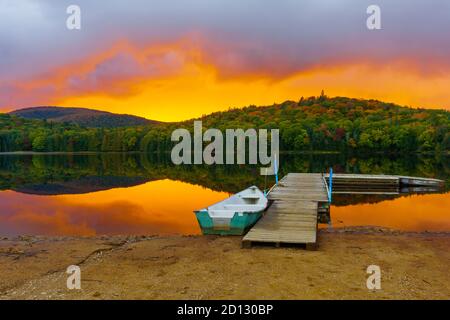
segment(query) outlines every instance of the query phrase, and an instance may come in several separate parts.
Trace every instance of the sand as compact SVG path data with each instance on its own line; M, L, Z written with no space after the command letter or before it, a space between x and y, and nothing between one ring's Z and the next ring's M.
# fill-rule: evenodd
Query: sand
M19 237L0 240L0 299L450 299L450 233L404 233L381 229L367 228L319 232L319 250L309 251L299 248L254 247L250 249L241 249L241 237L189 236L106 237L80 238ZM378 265L381 269L381 290L369 290L366 286L367 275L366 270L369 265ZM66 285L67 277L66 270L69 265L78 265L81 269L81 290L69 290Z

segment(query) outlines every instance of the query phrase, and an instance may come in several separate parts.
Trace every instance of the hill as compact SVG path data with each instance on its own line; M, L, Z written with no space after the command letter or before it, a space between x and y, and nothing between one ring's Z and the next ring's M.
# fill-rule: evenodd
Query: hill
M46 106L44 107L35 107L17 110L10 112L10 114L27 119L33 119L44 120L54 122L62 122L80 125L86 127L98 127L107 128L133 126L147 125L156 123L156 121L149 120L141 117L124 114L119 114L83 108L71 108Z
M72 124L20 118L13 114L0 114L0 151L118 151L166 152L171 150L175 143L171 141L171 135L174 129L185 128L193 132L193 120L202 120L204 128L217 128L223 132L227 129L279 129L281 151L293 151L310 152L315 151L350 152L356 151L386 153L450 152L450 112L445 110L436 110L405 107L375 100L366 100L341 97L329 98L324 95L318 97L302 98L298 101L290 101L263 107L252 106L215 113L196 119L175 123L158 123L151 125L128 127L87 128Z
M384 152L403 152L446 151L450 150L450 112L446 110L415 108L407 107L375 100L369 100L344 97L328 97L324 95L317 97L302 98L298 101L286 101L280 104L275 104L268 106L249 106L211 114L201 117L204 128L216 128L223 131L227 128L271 128L280 130L280 149L287 151L349 151L354 150ZM190 121L186 125L191 126Z

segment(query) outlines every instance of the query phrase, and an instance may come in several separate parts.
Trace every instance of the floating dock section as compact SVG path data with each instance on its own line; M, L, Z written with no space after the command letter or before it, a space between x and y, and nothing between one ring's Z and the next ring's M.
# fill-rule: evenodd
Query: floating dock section
M425 192L427 191L431 192L439 190L444 185L444 181L436 179L393 175L379 175L357 174L333 174L333 194L394 194L398 194L406 192L410 190L421 190L422 187ZM328 183L329 175L327 174L324 176Z

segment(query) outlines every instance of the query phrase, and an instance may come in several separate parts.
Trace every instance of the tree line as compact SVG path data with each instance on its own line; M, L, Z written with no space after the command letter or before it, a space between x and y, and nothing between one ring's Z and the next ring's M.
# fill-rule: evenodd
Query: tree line
M130 151L153 152L168 152L176 143L171 141L171 134L174 129L185 128L193 132L193 120L202 120L204 128L216 128L225 132L226 129L280 129L280 148L284 151L357 151L398 153L403 152L448 152L450 148L450 112L443 110L435 110L403 107L390 103L341 97L329 98L323 94L318 97L302 98L298 101L290 101L263 107L252 106L215 113L197 119L176 123L159 123L141 126L114 128L94 128L65 123L26 119L7 114L0 114L0 152L23 151L50 152L77 152L82 151L105 152L126 152Z

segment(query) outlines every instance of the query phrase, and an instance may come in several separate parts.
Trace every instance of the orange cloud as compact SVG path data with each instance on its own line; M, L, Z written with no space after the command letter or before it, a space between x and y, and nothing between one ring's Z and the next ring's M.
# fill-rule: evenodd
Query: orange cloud
M352 61L327 61L324 65L304 66L302 70L293 69L288 73L288 64L284 62L282 55L273 55L272 65L267 68L267 59L260 59L251 66L245 65L246 61L224 45L205 45L205 41L193 41L190 37L175 42L139 47L133 46L125 41L119 42L109 50L94 55L89 59L59 68L30 81L14 85L11 95L18 98L11 98L8 107L12 105L55 105L84 107L120 113L129 113L164 121L176 121L196 117L216 111L253 104L266 105L290 99L297 100L302 96L318 95L323 88L329 96L345 96L376 99L419 107L450 109L450 74L434 72L429 73L418 68L413 59L404 59L382 64L360 58ZM278 64L281 72L276 72ZM19 103L21 99L28 104ZM256 52L257 48L250 48Z

